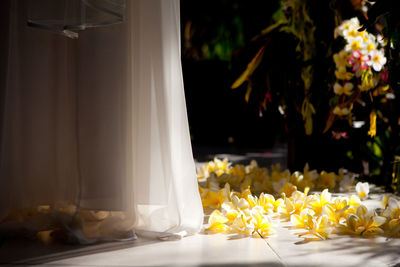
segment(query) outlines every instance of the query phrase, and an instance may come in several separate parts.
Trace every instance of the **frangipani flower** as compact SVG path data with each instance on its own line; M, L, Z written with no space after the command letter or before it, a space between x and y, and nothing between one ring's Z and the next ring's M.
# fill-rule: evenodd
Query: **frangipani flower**
M359 197L355 195L351 195L348 202L348 205L355 207L357 207L361 205L361 201Z
M300 197L300 195L296 193L298 193L302 194L301 192L297 191L292 194L296 197L289 198L285 197L284 200L284 204L279 210L281 214L284 218L290 219L291 215L296 214L300 214L303 209L307 207L307 202L305 198Z
M233 196L232 197L232 202L235 206L237 209L241 210L245 210L250 208L250 206L247 200L243 198L240 198L240 199L235 195Z
M247 216L243 213L241 212L236 218L232 224L231 228L236 232L249 235L252 235L254 231L254 226L248 223L250 222L251 218L250 216L248 220Z
M378 72L382 70L382 67L386 64L387 60L384 54L383 50L374 50L370 52L370 60L368 63L369 65L373 67L374 70Z
M388 224L388 232L389 236L394 237L400 237L400 219L399 217L395 219L391 219Z
M318 177L319 176L316 170L310 170L309 164L307 162L303 170L303 173L304 179L311 180L309 181L314 182Z
M247 201L252 208L256 206L258 204L258 200L257 196L250 195L247 197Z
M208 167L205 166L197 168L196 175L197 173L197 178L200 179L204 179L209 177L209 173L207 168Z
M309 200L308 193L310 189L308 187L304 189L304 192L296 191L293 193L291 199L296 202L302 202L306 206Z
M225 202L227 203L223 203L221 207L222 213L228 220L231 223L235 220L240 213L236 208L234 204L231 202Z
M208 221L209 227L205 230L212 232L225 232L229 231L230 228L224 223L227 223L229 220L218 210L214 210L211 214Z
M226 198L224 195L224 191L222 189L217 192L211 191L212 190L207 190L202 196L202 203L204 207L219 208L220 208L223 202L224 202Z
M224 201L231 201L231 192L229 183L225 183L225 184L224 188L221 189L222 193L225 198Z
M229 169L227 173L238 178L239 181L243 180L246 174L246 170L244 165L238 164Z
M343 85L342 85L337 82L334 85L334 90L335 94L340 95L344 94L346 95L350 95L352 94L352 90L354 87L353 83L347 82Z
M335 173L331 172L328 173L324 171L322 171L319 178L318 182L318 186L321 190L324 189L332 189L335 187L336 183L336 177Z
M360 199L364 199L368 197L369 191L369 184L367 182L363 183L362 182L358 182L356 185L356 191Z
M252 193L250 189L250 187L249 185L246 189L242 190L242 193L238 195L239 198L243 198L247 200L248 200L248 197L253 195L252 194Z
M352 67L352 72L354 72L356 76L356 77L360 77L362 75L363 71L369 69L368 60L369 62L369 56L367 55L363 55L360 51L356 50L357 51L353 51L352 56L349 57L348 62Z
M359 28L360 28L360 24L358 18L357 19L356 17L349 20L345 20L336 30L339 35L346 37L349 35L349 31L356 30ZM346 31L346 35L345 33Z
M206 166L208 172L211 173L213 172L218 176L222 175L225 172L227 172L231 164L232 163L229 163L227 158L221 160L217 158L214 158L214 160L209 162Z
M258 205L264 208L264 210L266 213L270 213L277 212L279 208L280 207L284 204L284 200L281 198L280 198L276 200L275 199L273 195L261 193L258 199Z
M387 218L381 216L377 216L375 212L368 210L364 205L360 205L357 209L356 214L348 214L346 218L346 222L347 226L341 226L342 230L346 232L358 235L367 236L372 236L382 234L385 232L379 227L384 224Z
M383 213L383 216L387 217L389 219L398 219L400 216L400 202L395 199L396 198L391 197L388 199L388 203L386 208Z
M348 42L346 46L345 47L345 51L349 52L352 51L359 51L364 49L365 48L365 44L363 39L361 36L357 36L355 37L349 37L347 40Z
M375 36L371 34L367 35L368 36L364 38L365 46L365 47L361 52L366 55L375 50L376 50L377 46L376 42L375 42L376 40Z
M262 236L262 237L270 235L274 232L272 228L274 226L272 223L271 219L267 216L263 215L263 209L264 208L260 207L262 209L254 208L253 207L251 214L253 229L253 234L258 234Z
M347 205L344 206L340 209L336 209L337 206L335 206L328 204L329 205L325 205L322 210L322 214L326 215L327 216L329 221L334 225L336 225L340 223L345 220L346 214L346 210L350 207Z
M362 32L358 32L358 29L355 27L350 27L350 28L343 31L343 35L345 39L349 39L357 37L363 37L364 34Z
M285 183L283 188L281 192L278 192L282 194L283 193L288 196L292 196L293 193L297 191L297 187L294 185L288 182L289 183Z
M339 189L341 192L345 192L349 191L349 190L353 185L354 187L355 180L355 176L353 175L345 174L344 176L343 174L343 178L340 182L339 185Z
M299 235L299 236L312 235L317 237L321 239L321 240L325 240L329 235L331 233L332 229L329 224L328 217L325 215L320 216L316 217L309 214L307 216L306 224L305 222L305 227L308 231L305 233Z
M272 186L275 193L280 194L283 192L284 185L289 182L287 178L279 177L274 179L278 180L276 182L272 182Z
M310 196L309 204L310 208L314 210L314 211L317 215L322 213L322 211L323 207L331 202L331 193L329 193L328 189L324 189L321 194L317 194L313 195Z
M360 201L359 198L354 195L352 195L356 198L351 198L349 199L345 197L340 197L342 196L337 197L329 204L335 211L336 217L338 215L339 223L341 218L346 218L347 213L356 213L356 208L360 205Z
M244 180L242 182L240 186L240 188L243 192L244 191L250 187L253 183L252 177L250 176L246 176Z
M314 216L315 214L315 213L312 209L306 208L299 213L301 214L294 214L290 216L290 221L293 225L294 226L298 228L305 228L307 227L308 215Z

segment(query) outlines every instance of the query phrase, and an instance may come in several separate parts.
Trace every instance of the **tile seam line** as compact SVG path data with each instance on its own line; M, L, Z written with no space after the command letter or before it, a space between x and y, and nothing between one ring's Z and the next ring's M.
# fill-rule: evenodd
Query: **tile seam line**
M259 231L257 231L257 233L264 241L267 245L269 249L270 249L277 259L284 267L288 267L288 266L283 260L277 252L270 244L266 238L259 233Z

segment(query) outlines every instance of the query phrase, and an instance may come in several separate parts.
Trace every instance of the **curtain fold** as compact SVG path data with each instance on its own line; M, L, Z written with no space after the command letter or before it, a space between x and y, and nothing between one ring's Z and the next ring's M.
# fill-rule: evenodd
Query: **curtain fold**
M193 234L200 229L203 219L202 208L198 190L191 148L180 59L180 37L179 0L135 0L127 2L126 21L120 24L88 30L80 33L79 38L74 40L26 26L27 16L27 2L23 0L10 1L9 33L6 39L9 43L6 83L0 122L2 121L0 151L0 223L0 234L15 221L23 224L33 220L32 231L49 229L59 222L68 228L77 216L85 238L97 238L116 235L133 228L136 232L151 233L163 237L177 233Z

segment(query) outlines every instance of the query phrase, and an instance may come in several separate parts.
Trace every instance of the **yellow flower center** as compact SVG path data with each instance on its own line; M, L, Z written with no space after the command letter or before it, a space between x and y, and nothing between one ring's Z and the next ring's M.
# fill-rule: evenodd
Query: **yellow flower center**
M359 198L361 198L361 199L366 197L366 193L363 191L362 190L359 194Z
M353 43L352 41L351 48L353 50L358 50L361 46L359 41L354 41Z
M348 36L353 37L357 37L359 33L357 31L353 30L351 30L350 32L349 30Z
M369 43L367 46L367 50L370 51L374 50L375 49L375 45L373 43Z
M379 62L380 60L380 56L379 55L375 55L373 61L375 62Z

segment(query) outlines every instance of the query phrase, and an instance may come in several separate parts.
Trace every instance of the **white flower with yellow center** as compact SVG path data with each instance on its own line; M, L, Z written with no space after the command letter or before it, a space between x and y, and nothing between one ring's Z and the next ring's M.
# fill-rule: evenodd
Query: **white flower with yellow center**
M400 202L395 199L391 197L388 201L387 208L384 210L383 215L384 216L390 219L398 219L400 216Z
M222 204L221 207L222 214L230 221L228 222L233 222L239 214L239 212L236 208L232 202L226 202Z
M384 224L387 218L381 216L377 216L375 212L371 210L368 210L365 206L361 205L357 208L356 214L348 214L346 218L346 222L347 226L342 225L341 227L343 231L352 234L360 235L365 236L372 236L382 234L385 232L379 227Z
M369 191L369 186L368 182L362 183L363 182L358 182L356 185L356 191L360 199L364 199L368 197Z
M358 18L354 17L356 18L351 18L353 19L343 21L343 23L337 28L337 32L339 35L344 36L345 31L348 36L349 31L356 30L360 27L360 24Z
M388 232L391 237L400 237L400 202L395 199L391 197L392 198L389 198L387 207L383 213L383 216L385 216L389 222L388 222L387 226L388 228Z
M260 206L256 206L256 207L252 209L251 216L251 223L253 230L252 234L256 236L262 235L260 236L264 237L273 234L274 232L272 228L274 226L269 216L262 214L264 213L264 209Z
M288 184L288 179L286 178L280 178L277 182L273 182L272 184L274 192L278 194L281 194L279 193L283 192L284 186L287 182Z
M345 51L349 52L352 51L360 51L364 49L365 49L365 44L363 38L360 36L356 36L358 37L354 37L348 38L348 42L346 46L345 47Z
M343 35L345 39L354 38L359 36L362 37L363 33L359 32L357 28L353 27L351 27L348 29L343 31Z
M337 82L336 82L333 87L335 94L340 95L344 94L346 95L350 95L352 94L352 90L354 87L353 83L347 82L343 85L342 85Z
M219 208L221 207L222 203L224 203L226 198L222 189L216 192L211 190L204 190L203 188L201 195L201 197L202 203L204 207Z
M306 208L299 213L301 214L292 214L290 217L290 221L292 224L294 226L298 228L306 228L307 226L308 215L314 216L315 214L315 213L312 209Z
M375 71L381 71L383 66L386 64L387 60L384 54L383 50L374 50L370 52L370 61L367 63L371 66L372 66Z
M247 200L243 198L239 198L235 195L233 196L232 197L232 202L236 209L240 210L246 213L247 215L249 212L249 210L250 206Z
M348 201L348 203L350 206L357 207L361 205L361 201L359 197L355 195L351 195Z
M364 49L360 52L362 52L362 54L366 55L373 51L374 50L376 50L377 46L376 39L374 35L372 34L368 34L363 38L365 45Z
M198 167L196 172L197 176L197 177L199 180L203 180L209 177L210 174L209 174L207 166L201 166L203 167Z
M236 232L248 235L252 234L254 231L254 227L253 225L249 223L251 219L250 215L247 215L242 212L240 212L240 213L233 222L231 226L232 230L233 230Z
M318 215L322 213L323 207L331 202L331 193L329 193L328 189L324 189L321 193L322 194L317 194L310 196L309 207Z
M332 229L329 224L329 221L327 215L315 216L308 214L307 219L305 223L305 227L308 231L305 233L299 235L299 236L303 236L310 235L315 236L321 239L321 240L325 240L329 235L331 233Z
M258 200L258 205L263 207L264 208L264 212L268 213L272 213L278 211L278 208L283 205L284 200L280 198L276 200L275 200L274 196L265 193L261 193Z
M209 226L206 230L210 232L215 232L213 233L220 232L225 232L229 231L229 227L225 224L229 221L219 210L214 210L211 214L208 221Z

